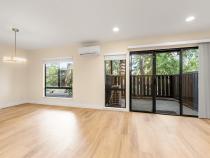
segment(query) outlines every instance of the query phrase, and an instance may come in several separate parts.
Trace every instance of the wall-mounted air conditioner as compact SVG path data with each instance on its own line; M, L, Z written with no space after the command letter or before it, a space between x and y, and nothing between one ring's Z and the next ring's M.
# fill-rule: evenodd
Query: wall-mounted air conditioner
M100 46L87 46L89 47L85 47L79 48L79 54L82 55L99 55L100 53Z

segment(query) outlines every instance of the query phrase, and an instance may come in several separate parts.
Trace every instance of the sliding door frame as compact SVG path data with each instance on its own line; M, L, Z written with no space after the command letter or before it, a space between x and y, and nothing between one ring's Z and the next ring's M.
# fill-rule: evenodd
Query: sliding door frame
M179 78L180 82L179 80L180 84L179 82L180 86L180 93L179 91L180 97L180 109L181 107L180 112L180 116L193 117L198 118L198 114L197 116L195 115L188 115L183 113L183 101L182 88L183 74L183 51L190 49L197 49L200 47L196 46L194 47L190 47L180 48L180 62L181 60L180 65L180 69L181 67L180 72L180 80ZM199 81L199 78L198 79Z
M154 51L148 50L150 51L138 51L130 52L130 73L129 77L130 83L129 87L130 91L129 100L129 110L133 112L138 112L151 113L155 113L156 111L156 94L155 96L156 90L155 81L156 81L154 75L156 72L156 60L153 59L156 59L156 56ZM132 71L132 56L133 54L144 55L152 55L152 76L151 89L152 87L151 91L152 97L151 96L152 102L152 111L147 111L137 110L133 110L131 104L132 106L132 88L131 90L132 86L132 81L131 77Z
M130 81L129 90L130 88L129 105L129 110L133 112L138 112L151 113L166 115L171 115L171 114L161 113L156 113L156 89L157 91L156 82L156 54L160 53L169 52L177 52L179 55L179 100L180 114L174 115L172 116L180 116L195 117L199 117L194 115L189 115L183 114L183 107L182 88L182 84L183 66L183 51L189 49L198 49L198 47L185 47L183 48L179 48L161 49L154 50L138 51L131 51L130 54L130 73L129 77ZM134 55L135 54L141 55L144 54L152 54L153 58L152 65L152 85L151 83L152 91L152 104L153 110L150 112L150 111L132 110L132 78L131 80L132 72L132 55Z
M122 91L124 91L125 97L125 107L118 107L110 106L106 105L106 89L106 85L105 86L104 88L105 92L105 100L104 104L105 104L104 106L107 108L126 109L127 103L126 105L127 99L126 95L127 91L127 85L126 81L127 71L126 73L127 68L126 67L127 63L127 59L123 59L125 60L125 88L126 89L122 90L122 88L118 90ZM106 64L106 60L104 60L104 78L105 84L106 84ZM113 61L115 60L110 60L111 68L111 74L113 74ZM114 89L111 88L110 90L112 91ZM116 61L118 61L117 59ZM120 59L119 61L121 61Z

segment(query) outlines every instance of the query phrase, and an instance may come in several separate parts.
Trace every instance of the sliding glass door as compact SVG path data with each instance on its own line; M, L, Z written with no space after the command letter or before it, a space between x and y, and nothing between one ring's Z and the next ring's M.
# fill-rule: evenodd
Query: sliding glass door
M126 63L125 56L106 56L105 59L105 105L106 107L125 108L126 106Z
M198 62L198 49L194 49L196 48L192 49L187 49L183 50L182 55L182 60L183 62L182 66L183 70L182 77L182 112L184 115L188 115L197 116L198 114Z
M156 81L156 113L168 114L175 115L180 115L180 96L179 91L180 87L179 83L180 77L180 53L177 51L172 51L161 51L156 53L156 73L155 77Z
M153 87L153 54L151 53L142 54L144 53L140 54L135 54L131 55L131 64L132 62L131 69L131 73L130 82L132 86L131 87L131 110L136 111L153 112Z
M131 111L138 111L158 113L162 114L179 115L198 116L198 48L181 48L179 49L161 50L138 52L131 52L130 55L131 64L130 71L130 107Z

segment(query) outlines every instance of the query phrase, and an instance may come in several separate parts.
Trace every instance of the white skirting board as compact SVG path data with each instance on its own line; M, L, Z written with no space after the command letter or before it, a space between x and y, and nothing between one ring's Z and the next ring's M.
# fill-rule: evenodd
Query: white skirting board
M27 103L27 100L22 100L24 101L19 101L5 102L1 103L0 101L0 109L14 106Z
M28 103L35 104L40 104L54 106L63 106L67 107L82 108L93 109L113 111L117 111L128 112L129 110L125 108L120 108L106 107L103 105L86 104L82 103L84 104L73 102L66 103L50 101L39 100L34 101L22 100L24 101L20 101L8 102L0 103L0 109L1 109L14 106Z
M67 103L59 102L49 101L40 100L36 101L30 101L27 103L36 104L50 105L53 106L64 106L66 107L81 108L93 109L104 110L117 111L128 112L129 110L125 108L120 108L106 107L103 105L86 104L82 103L72 102Z

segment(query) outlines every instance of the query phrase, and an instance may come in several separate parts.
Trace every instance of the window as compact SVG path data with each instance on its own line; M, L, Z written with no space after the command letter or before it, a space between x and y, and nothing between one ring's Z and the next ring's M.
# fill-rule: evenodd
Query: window
M109 55L111 56L105 56L105 106L108 107L125 108L126 106L126 56L124 55L117 55L113 56Z
M73 94L72 92L73 76L73 71L72 67L73 63L72 60L68 59L64 59L66 60L50 60L45 63L45 96L48 97L58 97L71 98Z

